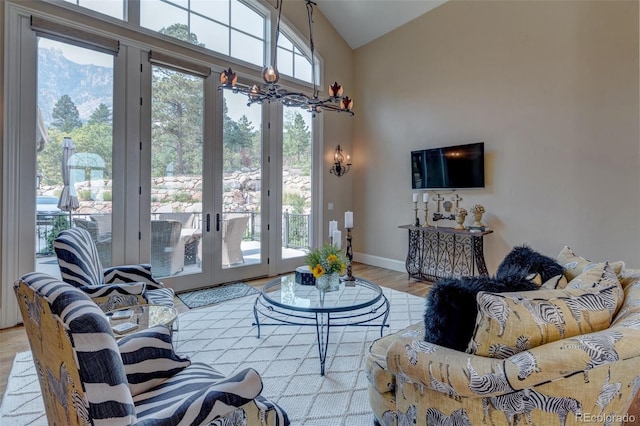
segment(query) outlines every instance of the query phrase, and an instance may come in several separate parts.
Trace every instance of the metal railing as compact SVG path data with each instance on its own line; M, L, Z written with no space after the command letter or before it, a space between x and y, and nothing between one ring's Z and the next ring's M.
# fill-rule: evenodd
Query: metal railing
M50 256L54 254L53 247L53 241L59 232L71 227L72 219L78 219L91 220L91 214L80 214L64 212L54 212L50 213L37 213L36 218L36 256ZM298 249L311 248L311 223L309 214L290 213L286 210L282 216L282 224L283 234L282 239L283 247ZM233 214L247 214L250 218L242 240L248 241L256 241L261 239L261 215L259 211L246 211L225 212L222 216ZM191 212L195 215L194 224L201 224L201 212Z

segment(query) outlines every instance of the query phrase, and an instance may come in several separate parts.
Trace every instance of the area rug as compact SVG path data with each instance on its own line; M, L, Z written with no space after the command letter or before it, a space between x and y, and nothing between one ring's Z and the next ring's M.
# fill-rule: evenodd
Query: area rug
M220 303L226 301L258 293L260 292L252 287L244 283L233 283L182 293L178 293L177 296L185 305L191 309Z
M263 395L282 406L294 426L371 426L372 416L368 401L365 367L365 355L371 343L380 336L380 327L337 327L331 329L325 375L321 377L315 327L285 326L261 326L261 337L257 339L257 327L252 326L254 295L215 305L189 311L179 315L179 329L174 338L178 353L189 355L193 361L208 363L227 375L247 367L255 368L261 374L264 384ZM0 410L0 425L47 425L37 378L29 352L17 354ZM424 306L423 298L388 289L382 289L390 302L390 328L385 334L393 332L422 321Z

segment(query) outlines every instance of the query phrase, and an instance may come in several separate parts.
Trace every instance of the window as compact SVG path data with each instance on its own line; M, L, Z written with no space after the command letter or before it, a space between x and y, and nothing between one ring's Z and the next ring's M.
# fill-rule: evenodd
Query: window
M144 27L259 66L263 66L265 62L264 50L267 19L264 15L238 0L220 0L216 1L206 0L141 0L140 5L140 25Z
M250 2L234 0L139 0L140 26L208 49L262 67L270 61L267 55L267 35L268 14L250 6ZM294 30L281 23L281 33L278 39L277 54L278 69L280 73L312 84L313 72L305 40L297 36ZM125 20L125 9L132 6L125 0L64 0L70 3L116 18Z
M283 34L281 29L281 33L278 39L278 52L277 50L278 71L283 74L308 82L312 82L312 69L311 62L303 52L287 35Z
M64 0L70 3L81 6L106 15L119 19L124 20L125 0Z

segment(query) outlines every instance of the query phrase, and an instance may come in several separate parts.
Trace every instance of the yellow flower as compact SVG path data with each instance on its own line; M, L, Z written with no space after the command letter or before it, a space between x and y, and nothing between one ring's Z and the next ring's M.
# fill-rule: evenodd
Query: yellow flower
M338 260L337 256L334 254L329 254L331 255L327 256L327 263L330 264L337 262Z
M318 278L322 276L325 272L325 271L321 264L317 264L313 269L312 271L315 278Z
M340 264L340 269L339 274L344 276L345 272L346 265L343 263Z

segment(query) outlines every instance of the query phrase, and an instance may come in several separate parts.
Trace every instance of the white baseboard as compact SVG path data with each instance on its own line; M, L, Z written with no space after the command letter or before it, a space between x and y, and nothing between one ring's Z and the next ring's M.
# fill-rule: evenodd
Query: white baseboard
M393 270L399 272L407 272L405 262L397 260L385 258L377 256L360 253L354 253L354 261L355 261L369 265L383 268Z

